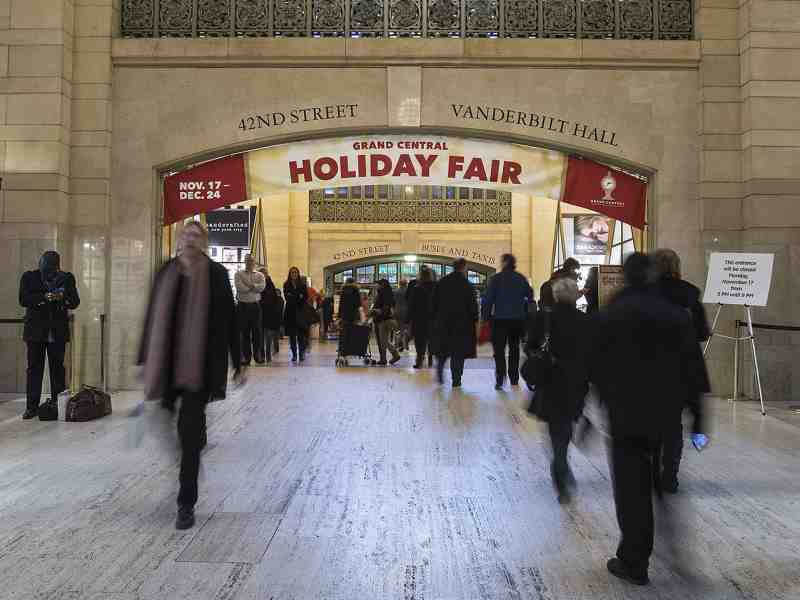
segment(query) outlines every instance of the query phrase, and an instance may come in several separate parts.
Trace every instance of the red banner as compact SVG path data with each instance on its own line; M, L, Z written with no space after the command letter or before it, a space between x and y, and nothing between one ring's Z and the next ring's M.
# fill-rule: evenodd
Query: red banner
M562 201L567 203L589 209L626 223L641 230L644 226L646 221L646 194L647 184L642 180L586 159L569 157Z
M205 163L183 172L164 178L164 225L169 225L189 216L207 212L244 201L247 197L243 155L234 155Z

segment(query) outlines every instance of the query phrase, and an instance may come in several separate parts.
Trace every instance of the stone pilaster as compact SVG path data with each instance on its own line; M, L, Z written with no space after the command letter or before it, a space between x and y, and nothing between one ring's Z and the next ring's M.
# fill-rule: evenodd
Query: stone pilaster
M754 311L756 320L769 323L797 325L800 321L800 207L800 47L800 2L779 0L746 0L741 3L739 24L740 30L742 118L742 180L743 198L742 221L742 243L745 250L775 253L775 268L769 306ZM793 400L800 391L800 373L796 368L800 355L800 334L760 331L758 335L760 364L767 398L773 400ZM745 368L744 392L753 395L751 369Z

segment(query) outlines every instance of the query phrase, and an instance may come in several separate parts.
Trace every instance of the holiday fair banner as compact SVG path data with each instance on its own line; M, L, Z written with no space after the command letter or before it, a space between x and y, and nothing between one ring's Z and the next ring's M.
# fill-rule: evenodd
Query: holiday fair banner
M646 222L646 199L647 183L638 178L587 159L569 157L564 187L563 202L585 208L623 222L642 230Z
M363 136L300 142L253 151L247 155L246 164L249 190L252 198L287 190L303 190L360 185L439 185L515 191L559 199L565 157L559 152L513 144L442 136L391 135L387 136Z

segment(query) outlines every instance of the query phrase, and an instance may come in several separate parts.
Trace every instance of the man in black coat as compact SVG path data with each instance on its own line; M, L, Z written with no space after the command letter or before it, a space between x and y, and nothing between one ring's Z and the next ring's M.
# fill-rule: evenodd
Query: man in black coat
M454 271L440 280L435 286L432 299L434 318L434 349L437 356L437 376L439 383L443 383L443 373L445 362L449 357L453 387L460 387L463 373L465 359L476 357L479 313L475 291L466 274L466 259L460 258L453 262Z
M654 527L652 494L662 443L671 434L670 427L680 415L688 389L699 394L701 375L693 350L696 343L689 317L684 311L664 300L650 284L652 266L650 258L640 253L634 253L625 262L624 271L626 287L620 291L605 311L598 315L592 378L597 385L601 400L608 410L612 440L610 453L615 503L621 538L615 558L608 561L607 567L613 575L639 585L648 584L649 559L653 549Z
M48 360L50 376L51 397L54 401L66 387L64 360L66 343L70 341L69 312L79 306L80 302L74 275L60 270L60 255L53 250L43 254L39 262L39 269L25 272L20 280L19 303L25 310L23 338L27 345L27 354L26 409L22 419L30 419L37 416L41 395L45 356Z
M656 289L667 301L683 310L690 315L696 342L694 350L695 359L702 367L701 374L701 393L710 393L710 384L699 344L710 338L711 333L703 305L700 300L701 292L697 287L682 279L680 257L671 249L659 249L652 254L657 278ZM661 481L661 490L671 493L678 493L678 475L684 440L682 420L678 419L673 423L672 434L665 438L663 446ZM705 429L702 396L690 388L686 393L685 403L692 416L692 433L704 433Z
M206 405L214 393L224 388L227 382L230 361L234 371L234 380L242 380L240 345L233 294L226 268L205 255L207 247L207 230L198 222L193 221L185 226L181 234L182 248L180 256L170 261L161 269L156 277L147 314L138 363L144 365L145 393L148 399L169 399L182 398L178 419L178 430L182 451L179 482L177 529L188 529L194 525L194 506L198 497L198 479L200 459L206 428Z

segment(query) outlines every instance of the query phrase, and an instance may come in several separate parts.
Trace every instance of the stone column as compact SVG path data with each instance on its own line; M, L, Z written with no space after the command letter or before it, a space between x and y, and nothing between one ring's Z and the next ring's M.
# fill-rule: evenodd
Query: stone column
M64 269L74 269L69 242L70 103L71 99L73 31L73 4L71 0L0 0L0 142L0 169L3 179L0 196L0 253L3 257L0 267L0 316L10 318L22 315L17 298L19 277L23 271L36 268L38 258L47 248L61 251ZM24 391L25 354L19 326L1 325L0 330L0 392Z
M112 82L111 51L112 36L118 34L119 22L119 0L74 0L75 4L70 153L70 207L76 275L82 292L82 305L76 316L76 349L81 357L80 380L87 383L99 382L100 360L100 315L106 314L108 255L110 240L108 236L110 187Z
M699 133L701 138L700 153L699 208L703 247L697 252L736 251L741 250L742 204L741 161L741 134L740 117L741 111L739 37L739 0L695 0L696 35L701 42L702 58L699 77ZM714 392L721 395L730 393L732 389L732 370L731 349L727 342L715 342L708 359ZM723 324L726 333L732 333L735 315L729 311ZM704 287L704 281L692 281L700 287ZM711 313L713 305L706 308Z
M800 40L800 2L775 0L747 0L742 2L740 12L741 87L742 102L742 186L743 190L742 231L743 250L775 253L775 268L768 308L754 310L754 317L763 323L800 325L800 196ZM758 331L757 335L762 379L767 400L792 400L800 391L800 372L796 367L800 358L800 333ZM748 356L743 381L745 394L754 395Z

